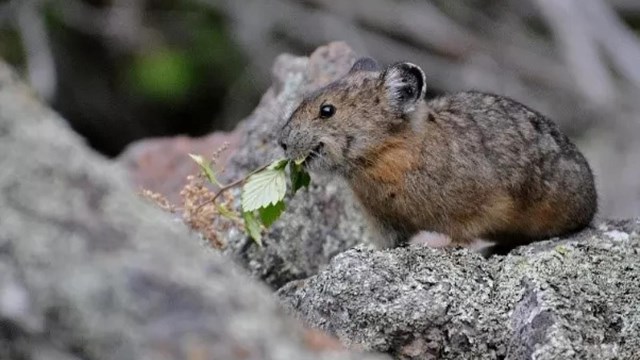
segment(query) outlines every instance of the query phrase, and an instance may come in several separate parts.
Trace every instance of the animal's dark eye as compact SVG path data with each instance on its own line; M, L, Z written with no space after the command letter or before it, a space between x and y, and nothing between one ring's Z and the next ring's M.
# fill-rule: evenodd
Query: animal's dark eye
M320 109L320 117L324 119L332 117L335 114L336 110L335 106L334 106L330 104L324 104L326 105L322 105Z

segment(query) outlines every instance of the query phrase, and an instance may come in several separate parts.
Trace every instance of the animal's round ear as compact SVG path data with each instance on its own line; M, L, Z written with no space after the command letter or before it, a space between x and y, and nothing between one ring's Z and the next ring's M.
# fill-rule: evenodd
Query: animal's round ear
M353 72L360 71L377 71L379 70L379 66L377 62L373 59L368 57L364 57L359 59L353 64L353 65L349 73Z
M412 112L415 108L416 103L423 98L426 92L426 77L423 71L418 65L406 62L394 64L386 69L382 76L384 80L385 87L390 104L403 113Z

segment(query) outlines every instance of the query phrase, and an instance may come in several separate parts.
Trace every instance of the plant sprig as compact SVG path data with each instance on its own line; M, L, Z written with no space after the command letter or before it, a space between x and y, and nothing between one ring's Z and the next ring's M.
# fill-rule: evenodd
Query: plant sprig
M304 159L296 160L280 159L256 169L244 177L228 184L221 184L215 174L210 162L200 155L189 154L192 160L198 165L203 176L212 184L220 188L212 198L199 205L199 207L213 203L221 216L236 220L241 218L243 220L245 233L251 237L261 247L262 230L271 226L282 214L286 207L284 200L287 192L287 184L291 184L291 194L293 195L300 189L309 185L310 177L302 165ZM242 186L241 199L241 209L239 213L216 201L223 193L238 186ZM287 168L289 175L289 182L287 182Z

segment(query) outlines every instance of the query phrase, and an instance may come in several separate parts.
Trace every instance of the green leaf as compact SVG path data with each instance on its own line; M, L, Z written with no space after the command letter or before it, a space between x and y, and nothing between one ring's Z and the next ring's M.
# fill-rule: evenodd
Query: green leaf
M289 162L289 160L287 159L278 159L280 160L276 160L270 164L267 168L267 169L274 170L284 170L284 169Z
M286 175L284 169L286 162L282 165L278 162L262 171L258 172L250 176L245 183L242 190L242 198L241 200L243 212L253 211L277 203L283 199L286 193Z
M202 156L194 154L189 153L188 156L195 162L199 165L202 166L202 164L205 162Z
M245 230L248 235L260 246L262 246L261 237L261 228L260 224L255 216L254 212L244 212L243 217L245 225Z
M199 167L202 172L205 176L211 183L216 185L220 185L220 184L215 176L215 174L211 167L209 162L199 155L192 154L188 154L191 158Z
M295 194L299 189L303 187L307 187L310 183L310 176L308 172L303 168L302 163L290 162L289 165L290 177L292 189L292 194Z
M233 220L238 219L238 215L234 212L228 209L225 205L219 204L217 204L217 209L220 215L226 218Z
M275 204L265 207L259 209L260 218L265 227L270 227L281 215L285 211L285 206L284 201L280 201Z

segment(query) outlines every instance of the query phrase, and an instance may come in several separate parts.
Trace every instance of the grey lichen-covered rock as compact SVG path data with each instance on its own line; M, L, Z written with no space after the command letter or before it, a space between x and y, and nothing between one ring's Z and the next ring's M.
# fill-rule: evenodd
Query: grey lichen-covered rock
M260 248L243 234L233 230L224 236L228 243L227 252L248 268L254 276L262 279L276 289L291 280L304 278L314 274L335 255L362 242L367 241L362 215L346 184L337 179L315 176L309 189L303 190L287 202L287 210L282 219L273 225L263 240L264 247ZM276 140L277 134L289 115L304 95L344 75L356 59L356 55L345 43L337 42L319 48L308 58L283 55L277 59L273 70L274 84L265 95L257 109L241 125L246 134L241 146L224 173L230 179L240 178L261 165L284 156Z
M279 294L286 307L309 324L334 334L349 346L391 353L398 359L638 359L640 346L640 219L621 222L607 222L567 239L546 241L519 248L505 257L497 256L486 259L465 250L443 250L414 247L375 251L355 248L336 256L327 269L308 279L293 282L279 290Z
M254 282L232 263L215 254L190 236L184 227L148 204L144 204L125 184L125 177L121 169L91 153L65 125L63 120L41 105L30 91L20 83L6 65L0 63L0 359L119 359L362 359L370 356L326 349L334 346L319 333L303 329L293 321L284 317L267 288Z

